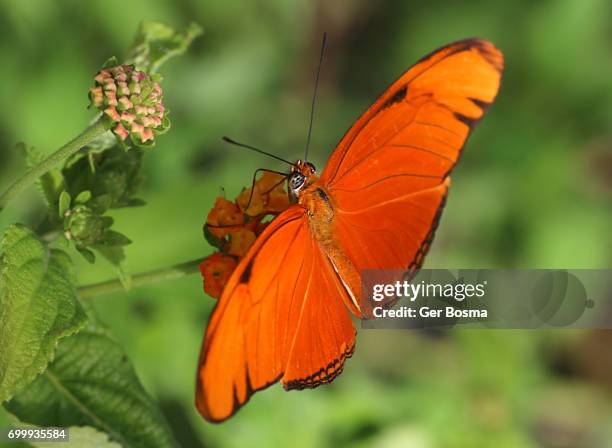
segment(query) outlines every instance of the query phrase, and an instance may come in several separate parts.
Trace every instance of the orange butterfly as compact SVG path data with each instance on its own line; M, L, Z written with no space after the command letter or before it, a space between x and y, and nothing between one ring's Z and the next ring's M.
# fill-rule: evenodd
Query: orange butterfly
M349 313L362 318L360 271L364 269L418 269L430 245L442 211L450 182L449 175L471 130L497 95L503 68L503 55L488 41L472 39L450 44L425 57L396 80L347 132L333 152L321 176L317 176L313 165L306 161L296 161L288 178L288 188L293 204L274 219L255 241L233 272L211 316L200 355L197 379L196 406L204 418L212 422L220 422L232 416L254 393L280 381L286 390L310 388L330 382L341 373L345 361L354 352L356 332Z

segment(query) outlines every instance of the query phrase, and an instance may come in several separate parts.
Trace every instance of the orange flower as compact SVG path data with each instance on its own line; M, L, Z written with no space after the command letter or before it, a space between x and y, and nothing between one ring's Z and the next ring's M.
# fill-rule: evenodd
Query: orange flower
M279 213L289 207L289 199L287 194L284 190L279 192L275 188L268 196L267 207L268 213Z
M209 231L217 238L223 238L230 233L231 229L235 229L236 227L244 224L245 218L239 207L235 204L222 197L218 197L213 208L208 214L207 221Z
M230 234L230 242L228 252L229 255L233 255L242 258L246 253L255 240L256 236L254 232L250 230L244 229L240 229L235 231Z
M263 196L260 193L258 187L257 189L257 183L252 195L251 194L251 188L243 189L236 199L236 201L241 210L245 215L253 217L257 216L263 213L265 205Z
M284 191L284 180L287 178L283 175L278 174L272 172L264 171L260 179L256 182L256 186L262 194L275 190L280 191Z
M237 260L233 257L217 252L206 258L199 266L204 282L204 291L213 298L219 298L222 292L224 287L237 265Z
M264 208L266 213L278 213L286 209L289 205L289 200L288 195L285 189L285 177L275 173L265 172L256 184L256 188L258 189L264 200L265 207Z
M207 217L205 228L205 236L212 245L220 250L207 258L199 265L204 281L204 291L213 298L219 298L224 287L239 261L245 255L256 239L270 222L269 215L276 215L286 209L289 205L288 195L285 189L284 176L273 173L266 172L256 181L251 196L251 188L243 189L234 202L229 201L223 197L218 197Z
M289 199L284 187L284 183L285 177L276 173L264 172L260 179L256 181L251 195L251 188L242 190L236 201L242 211L247 215L253 217L272 213L276 214L286 209L289 205Z

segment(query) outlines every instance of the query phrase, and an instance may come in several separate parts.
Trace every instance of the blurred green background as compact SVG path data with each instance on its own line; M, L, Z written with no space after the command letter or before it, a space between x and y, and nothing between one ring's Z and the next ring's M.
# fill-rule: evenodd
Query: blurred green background
M222 143L220 137L226 134L293 160L303 154L314 75L322 32L329 32L311 148L312 160L320 169L342 134L387 85L421 56L453 40L475 36L490 39L506 54L506 68L501 94L471 138L453 178L452 191L426 267L550 267L567 268L612 267L612 4L607 0L430 2L314 1L263 0L252 2L219 0L129 1L0 1L0 188L4 188L24 169L12 146L22 140L48 153L76 135L93 116L85 107L92 76L110 55L123 56L141 20L161 20L179 29L196 20L206 30L187 54L163 66L165 100L172 113L173 128L145 158L144 208L115 210L116 228L135 241L127 250L129 269L134 273L200 257L212 251L202 238L202 222L222 188L233 198L249 182L256 167L285 168L275 162ZM363 331L344 373L331 385L311 391L286 393L277 385L258 395L231 420L217 427L201 420L193 405L195 369L202 335L213 301L202 293L202 280L197 276L90 299L123 343L148 391L155 396L183 446L296 446L459 447L612 447L612 332L460 331L433 335L414 332ZM40 201L33 189L0 215L0 229L14 221L35 222ZM73 251L81 284L113 277L113 268L102 260L92 267Z

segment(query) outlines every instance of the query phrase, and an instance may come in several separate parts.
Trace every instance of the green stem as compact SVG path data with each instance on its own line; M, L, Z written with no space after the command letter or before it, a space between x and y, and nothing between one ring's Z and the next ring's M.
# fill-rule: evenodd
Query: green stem
M103 119L99 119L87 128L78 136L59 149L37 165L28 170L23 176L12 184L0 197L0 211L15 197L32 184L40 177L47 173L63 160L70 156L89 143L106 132L107 128Z
M199 265L205 258L199 258L194 260L155 270L134 275L131 279L131 286L135 287L162 281L180 278L194 273L199 272ZM82 298L86 298L98 295L120 291L125 291L125 288L119 279L112 279L103 282L82 286L78 288L78 295Z

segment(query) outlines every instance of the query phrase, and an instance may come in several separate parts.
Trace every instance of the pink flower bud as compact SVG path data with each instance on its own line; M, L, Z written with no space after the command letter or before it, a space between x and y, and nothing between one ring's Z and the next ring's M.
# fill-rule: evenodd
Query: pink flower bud
M132 108L133 106L132 102L125 96L124 96L119 99L119 104L118 106L119 110L124 111Z
M111 77L110 73L106 70L101 70L94 78L97 83L102 84L103 84L104 80Z
M145 128L141 133L140 135L141 137L141 142L144 143L150 140L154 140L154 135L153 130L149 128Z
M119 95L123 95L128 96L130 93L129 86L128 88L127 82L123 81L117 83L117 92Z
M135 115L125 111L121 113L121 121L124 123L128 125L132 123L135 119L136 117Z
M129 84L130 93L138 95L141 93L141 87L139 82L133 81Z
M129 135L129 133L121 123L120 123L113 129L113 133L119 137L122 141L125 141Z
M115 122L119 122L120 120L120 116L116 109L112 106L105 109L104 112L111 120Z
M166 124L165 117L166 111L162 102L163 92L159 82L161 77L136 70L131 65L120 65L104 69L99 71L94 78L96 85L88 91L91 104L102 111L110 122L110 127L119 141L125 141L131 138L133 143L138 144L149 143L144 146L151 146L155 141L156 134L153 130L162 131Z
M144 130L144 126L136 122L133 122L130 129L131 133L141 134Z
M104 102L104 98L102 88L98 86L99 87L91 88L90 91L90 99L94 107L98 107L102 106Z
M111 106L116 107L118 104L116 96L116 93L113 91L107 91L105 95L105 103L107 106Z
M103 81L103 90L106 91L116 91L116 85L114 79L110 78Z

